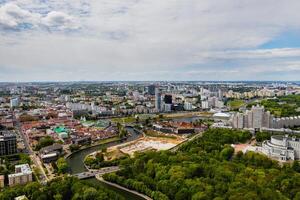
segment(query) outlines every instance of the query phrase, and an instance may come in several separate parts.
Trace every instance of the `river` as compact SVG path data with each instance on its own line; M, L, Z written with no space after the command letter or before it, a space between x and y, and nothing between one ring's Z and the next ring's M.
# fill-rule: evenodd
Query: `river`
M70 166L70 173L73 174L80 173L88 170L85 167L83 162L85 157L89 154L98 150L99 150L104 147L110 147L122 143L120 142L113 142L103 145L92 146L92 147L73 153L72 155L67 158L68 165ZM99 181L95 178L90 178L83 181L92 183L114 191L125 198L125 199L132 200L144 200L144 199L138 196L128 192L112 186L106 184ZM128 127L126 127L127 131L130 132L130 136L127 138L125 142L133 141L134 140L142 136L140 134L132 128Z

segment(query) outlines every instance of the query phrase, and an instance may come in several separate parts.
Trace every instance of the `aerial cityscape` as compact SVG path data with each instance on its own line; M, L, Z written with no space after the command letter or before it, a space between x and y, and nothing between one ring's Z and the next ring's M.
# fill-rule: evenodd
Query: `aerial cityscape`
M300 200L300 4L299 0L276 1L272 0L219 0L166 0L162 1L130 0L0 0L0 200L274 200Z

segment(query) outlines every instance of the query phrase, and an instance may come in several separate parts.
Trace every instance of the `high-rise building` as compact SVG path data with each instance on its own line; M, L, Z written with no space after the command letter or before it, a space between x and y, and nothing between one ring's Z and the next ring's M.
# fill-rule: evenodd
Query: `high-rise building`
M209 107L209 102L207 101L202 101L201 104L202 109L208 109Z
M10 106L11 108L19 106L19 98L17 97L13 98L10 100Z
M1 133L0 131L0 156L9 155L17 153L17 148L16 135L10 132L6 131L2 131Z
M270 112L265 110L263 106L252 106L251 110L247 110L244 114L242 113L237 113L233 116L232 120L232 124L233 128L251 128L255 129L266 128L272 128L274 119Z
M155 95L155 91L156 87L155 85L149 85L147 88L147 93L151 95Z
M188 102L185 102L184 105L184 109L187 110L192 110L193 108L193 107L192 103Z
M164 103L167 104L172 104L172 95L167 95L167 93L164 97Z
M155 108L157 111L161 111L161 92L159 88L156 88L155 91Z

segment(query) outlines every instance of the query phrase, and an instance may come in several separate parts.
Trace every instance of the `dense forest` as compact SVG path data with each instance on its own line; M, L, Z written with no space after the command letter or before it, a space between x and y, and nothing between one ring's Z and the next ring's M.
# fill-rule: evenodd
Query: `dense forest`
M252 199L260 199L264 200L275 199L300 199L300 168L298 162L281 166L278 162L268 159L266 156L252 152L244 154L241 152L234 154L234 150L229 144L247 142L251 137L250 132L222 129L209 129L203 136L185 144L177 152L165 151L156 152L152 151L137 154L133 159L128 158L120 162L124 169L116 173L109 174L104 176L105 179L138 191L152 197L154 200L204 200L211 199L218 200L227 199L231 200Z
M0 194L0 200L12 200L16 197L22 195L26 195L28 199L33 200L123 200L124 198L118 195L112 191L99 187L93 185L79 180L75 178L69 177L59 178L52 181L45 186L38 184L40 183L34 182L30 183L25 186L18 186L11 188L7 188L3 190Z

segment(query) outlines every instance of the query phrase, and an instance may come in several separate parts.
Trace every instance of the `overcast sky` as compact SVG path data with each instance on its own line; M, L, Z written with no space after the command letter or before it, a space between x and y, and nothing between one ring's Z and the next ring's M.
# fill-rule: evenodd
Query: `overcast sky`
M67 0L0 0L0 81L66 81L95 80L99 81L118 80L300 80L300 0Z

